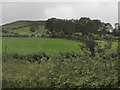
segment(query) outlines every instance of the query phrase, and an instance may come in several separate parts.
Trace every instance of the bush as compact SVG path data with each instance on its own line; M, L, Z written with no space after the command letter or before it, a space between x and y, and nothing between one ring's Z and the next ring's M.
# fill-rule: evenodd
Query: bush
M118 87L117 81L118 83L117 73L118 75L117 66L116 68L118 61L117 62L116 58L112 58L112 54L108 53L103 55L106 57L109 57L109 60L103 59L103 56L101 56L97 53L95 57L90 57L90 56L89 52L84 53L84 52L79 53L71 52L69 53L64 53L66 54L60 53L58 54L50 57L49 55L49 59L46 61L45 59L41 60L41 57L46 57L44 54L38 55L37 54L33 56L31 55L27 57L29 58L33 58L34 61L35 59L37 60L33 63L26 59L28 58L24 58L19 61L14 60L15 58L19 58L21 56L17 55L16 54L13 60L9 59L4 62L3 60L3 88L8 88L12 87L17 88L59 88L77 88L75 89L84 88L95 88L114 87ZM40 64L39 62L40 60Z
M36 62L36 61L40 62L42 60L48 60L49 58L49 56L48 55L41 52L42 53L30 55L20 55L16 53L14 54L10 54L4 53L2 57L3 59L3 61L11 60L11 59L16 61L25 60L29 61L30 62Z

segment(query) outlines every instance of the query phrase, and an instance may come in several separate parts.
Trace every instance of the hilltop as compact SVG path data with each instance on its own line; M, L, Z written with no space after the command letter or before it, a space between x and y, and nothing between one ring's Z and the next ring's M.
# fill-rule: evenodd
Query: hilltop
M2 28L2 35L5 36L27 36L32 33L30 30L31 23L37 23L39 26L39 28L35 31L39 32L43 32L45 29L45 22L47 21L34 21L24 20L20 20L22 21L17 21L3 25Z

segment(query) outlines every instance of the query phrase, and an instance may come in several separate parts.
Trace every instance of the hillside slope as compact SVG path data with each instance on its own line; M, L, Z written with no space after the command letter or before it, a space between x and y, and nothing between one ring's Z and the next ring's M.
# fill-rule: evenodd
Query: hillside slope
M39 32L43 32L45 29L45 22L47 21L35 21L21 20L22 21L17 21L3 25L2 28L2 32L3 36L13 36L17 35L15 36L20 35L28 35L32 33L30 30L30 27L31 23L35 22L36 23L39 25L39 28L35 31Z

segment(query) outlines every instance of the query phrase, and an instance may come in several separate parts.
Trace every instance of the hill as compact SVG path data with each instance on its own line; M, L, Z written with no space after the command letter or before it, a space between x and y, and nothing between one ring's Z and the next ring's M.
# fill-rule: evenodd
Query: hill
M2 28L2 32L3 36L15 36L26 35L27 36L33 32L30 31L30 27L31 23L35 22L38 23L39 27L36 31L39 32L43 32L45 29L45 22L47 21L35 21L21 20L22 21L17 21L3 25Z

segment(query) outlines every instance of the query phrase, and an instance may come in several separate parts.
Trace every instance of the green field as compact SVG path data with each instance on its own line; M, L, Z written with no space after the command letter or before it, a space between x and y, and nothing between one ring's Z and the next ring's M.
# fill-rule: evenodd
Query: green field
M6 37L3 37L2 40L2 46L3 52L12 53L12 54L15 53L26 55L27 54L33 54L41 52L50 53L54 53L63 52L61 53L75 51L80 51L80 45L83 43L76 41L64 39L60 39L46 38L24 38L8 37L10 38ZM117 42L112 42L112 49L113 51L117 48L118 44ZM107 43L106 41L105 41L101 41L100 45L101 44L103 45Z
M30 27L29 27L32 21L17 21L15 22L9 23L2 26L3 27L0 26L1 27L3 31L9 31L6 33L1 34L4 36L5 35L9 35L10 36L13 34L11 33L16 33L20 35L28 35L32 33L30 30ZM45 31L45 21L37 21L39 24L39 28L36 29L36 32L42 34L43 31ZM33 20L33 22L34 22L34 21Z
M65 53L63 52L75 51L79 51L80 49L79 45L82 43L79 42L70 40L62 39L58 39L42 38L20 38L8 37L10 38L4 37L2 40L2 44L3 52L13 53L24 54L32 54L42 52L40 51L47 53L54 53L61 52Z
M31 33L30 28L28 27L24 27L22 28L12 29L8 29L9 32L12 32L24 35L27 35ZM35 31L39 32L43 32L45 30L45 26L39 26L38 30Z
M27 34L31 33L28 27L22 27L24 28L13 29L7 30L10 32L14 32L20 34Z

